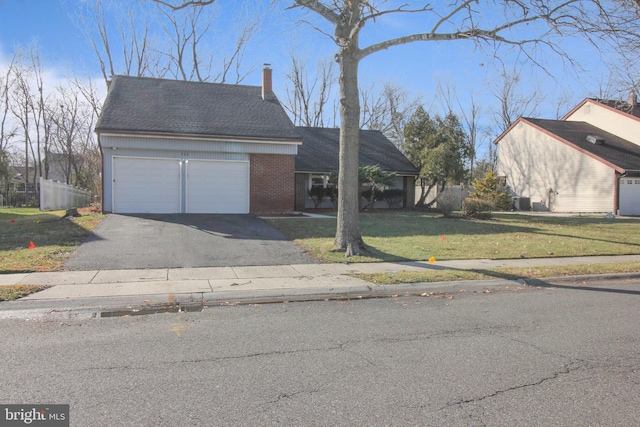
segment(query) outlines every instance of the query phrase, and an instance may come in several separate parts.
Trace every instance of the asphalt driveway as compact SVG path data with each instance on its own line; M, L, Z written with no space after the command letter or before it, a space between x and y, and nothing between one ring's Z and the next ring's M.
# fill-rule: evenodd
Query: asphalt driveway
M98 226L91 237L83 243L65 264L66 270L100 270L155 268L172 268L269 265L311 263L315 262L280 232L261 219L248 215L184 215L127 215L109 214Z

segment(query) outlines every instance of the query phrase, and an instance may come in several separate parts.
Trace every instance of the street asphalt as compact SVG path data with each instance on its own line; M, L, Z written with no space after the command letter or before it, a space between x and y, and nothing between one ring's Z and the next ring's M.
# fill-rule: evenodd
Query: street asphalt
M640 261L640 255L496 260L461 260L430 263L426 261L391 263L316 264L290 264L286 265L118 270L96 270L32 273L0 275L0 285L46 285L50 288L15 301L0 302L0 318L20 316L25 312L36 310L71 314L75 310L98 310L139 307L206 305L353 298L365 298L395 295L419 295L432 292L454 292L462 288L482 289L488 287L524 286L537 282L524 278L514 281L498 277L489 281L422 283L399 285L376 285L349 275L357 273L392 273L403 270L426 271L444 269L492 269L502 267L536 267L556 265L578 265Z

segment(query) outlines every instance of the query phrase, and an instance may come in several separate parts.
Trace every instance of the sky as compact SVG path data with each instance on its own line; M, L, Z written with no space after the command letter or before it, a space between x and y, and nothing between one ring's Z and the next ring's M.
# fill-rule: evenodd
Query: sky
M464 108L472 95L482 104L482 120L489 128L497 105L491 88L499 83L499 69L503 63L508 70L512 68L517 57L505 50L500 50L495 58L492 52L476 49L472 43L455 41L439 43L415 43L382 51L364 59L360 66L361 88L391 82L404 88L412 95L421 99L427 110L437 112L442 111L442 105L435 100L438 82L454 88ZM0 65L10 57L16 47L36 43L48 77L53 80L74 76L102 80L96 56L78 22L77 16L82 7L93 0L0 0ZM245 62L254 69L242 83L252 85L260 85L262 63L271 63L274 70L274 89L281 100L285 96L286 75L290 67L290 52L308 61L310 69L315 69L315 60L331 58L337 49L331 40L300 20L307 20L328 31L312 14L285 9L291 2L282 0L275 9L264 15L263 24L247 50ZM527 64L522 68L519 89L525 97L536 93L545 95L545 101L537 111L539 117L552 118L565 113L584 98L598 96L601 89L608 82L607 55L596 51L585 43L569 40L563 44L585 67L578 70L566 67L558 58L545 55L541 59L546 69ZM410 15L393 16L389 15L363 28L362 45L388 37L419 29L419 18ZM216 23L215 33L223 45L231 39L223 37L237 26L238 0L220 0L218 12L221 17ZM255 0L255 12L260 13L267 9L268 0Z

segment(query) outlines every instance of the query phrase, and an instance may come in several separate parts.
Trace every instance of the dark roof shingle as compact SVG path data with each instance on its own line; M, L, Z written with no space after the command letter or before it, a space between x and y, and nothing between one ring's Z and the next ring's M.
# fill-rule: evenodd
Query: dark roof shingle
M585 122L522 118L527 121L569 142L575 146L596 156L626 171L640 170L640 146L633 143ZM588 135L598 136L604 138L604 144L595 144L587 140Z
M311 172L330 172L338 169L339 155L339 128L296 127L298 133L302 136L303 144L299 146L295 164L296 171ZM359 166L379 165L383 170L396 172L401 174L418 175L418 171L415 167L381 132L373 130L360 130L360 139Z
M266 101L262 99L260 87L254 86L236 85L196 82L125 76L115 76L110 84L109 91L96 127L97 132L113 131L200 135L213 136L227 136L300 140L299 135L277 99Z

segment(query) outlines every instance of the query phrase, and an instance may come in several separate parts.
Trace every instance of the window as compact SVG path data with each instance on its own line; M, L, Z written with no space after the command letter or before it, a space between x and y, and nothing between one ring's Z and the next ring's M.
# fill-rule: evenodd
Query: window
M632 180L627 180L627 184L632 184L633 183Z
M640 180L636 179L635 181L634 179L634 184L640 184Z
M311 189L315 187L319 187L324 188L327 186L328 176L324 175L311 175L310 180L310 184L309 188Z

